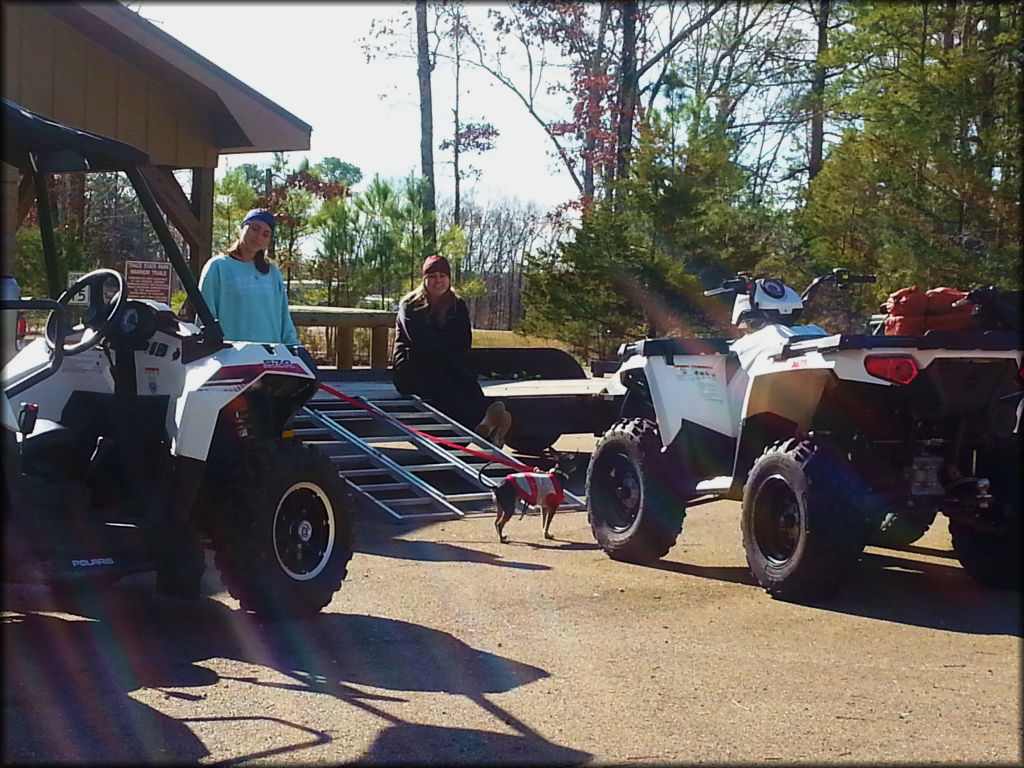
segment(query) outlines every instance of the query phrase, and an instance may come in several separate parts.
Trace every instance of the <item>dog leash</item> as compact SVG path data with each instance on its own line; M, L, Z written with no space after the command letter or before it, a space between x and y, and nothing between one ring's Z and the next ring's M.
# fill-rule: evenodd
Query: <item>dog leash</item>
M499 463L521 472L535 472L539 469L499 456L493 455L445 440L439 437L418 430L402 423L384 411L369 404L345 394L320 381L319 387L328 393L351 405L384 419L423 438L450 448L462 451L490 462Z

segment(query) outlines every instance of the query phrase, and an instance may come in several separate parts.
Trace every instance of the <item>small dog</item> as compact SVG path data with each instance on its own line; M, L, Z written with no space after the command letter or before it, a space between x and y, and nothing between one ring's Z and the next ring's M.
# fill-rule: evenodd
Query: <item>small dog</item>
M521 472L508 474L500 483L491 489L496 509L495 527L500 542L504 543L508 540L503 533L503 528L514 514L516 503L521 501L523 505L520 518L524 517L527 507L539 509L542 515L543 531L545 539L552 539L549 530L554 514L564 499L563 481L567 480L574 468L579 454L567 455L556 454L556 461L550 472Z

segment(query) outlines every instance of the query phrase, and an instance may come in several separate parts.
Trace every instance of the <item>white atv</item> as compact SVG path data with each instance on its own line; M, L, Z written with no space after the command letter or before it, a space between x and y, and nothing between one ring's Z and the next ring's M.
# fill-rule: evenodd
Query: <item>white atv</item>
M35 178L47 271L57 275L44 171L124 170L133 185L203 326L180 320L166 303L130 299L123 276L105 268L86 274L56 300L3 301L2 310L50 309L45 336L26 346L2 370L2 409L5 581L110 583L126 573L156 571L158 591L181 598L198 598L205 559L203 545L213 548L223 583L245 610L272 616L311 614L326 606L343 581L352 552L351 501L330 461L289 434L290 419L317 390L315 367L305 350L280 344L225 342L218 323L212 316L137 166L148 158L135 148L48 121L4 100L5 160ZM88 301L78 323L68 328L76 295Z
M816 600L836 591L865 546L896 521L921 535L939 510L948 517L955 553L969 575L992 587L1016 587L1019 581L1020 541L1019 421L1022 387L1020 330L928 334L914 337L829 334L816 325L796 325L804 305L822 285L846 286L876 279L837 269L814 280L802 296L778 280L738 275L705 294L734 293L733 324L750 332L733 340L658 338L622 345L619 376L627 391L623 417L600 438L588 468L586 493L591 530L602 547L612 558L643 563L663 557L677 540L687 507L722 498L742 501L741 534L748 564L759 584L772 596L790 600Z

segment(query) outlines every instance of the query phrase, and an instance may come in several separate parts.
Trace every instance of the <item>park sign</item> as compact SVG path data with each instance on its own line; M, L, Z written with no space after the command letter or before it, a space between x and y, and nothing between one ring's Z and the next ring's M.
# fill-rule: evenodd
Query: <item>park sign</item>
M125 263L125 276L127 284L128 298L135 299L150 299L166 304L170 304L171 290L171 266L169 262L128 260Z
M89 301L88 294L88 288L78 292L70 298L68 303L72 305L88 305ZM84 276L88 272L80 271L68 271L67 276L67 287L69 288Z

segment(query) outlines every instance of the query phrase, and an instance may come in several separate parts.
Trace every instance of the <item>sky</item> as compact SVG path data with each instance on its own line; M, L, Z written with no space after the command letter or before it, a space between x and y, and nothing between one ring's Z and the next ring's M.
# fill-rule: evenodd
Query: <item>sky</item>
M402 179L410 173L420 175L419 102L413 36L409 38L407 59L379 56L368 63L360 40L369 34L373 18L400 18L404 9L412 17L413 3L272 3L202 3L137 0L126 5L190 48L312 126L310 150L288 154L294 167L304 155L313 163L328 155L361 168L365 180L353 188L358 193L376 173L384 179ZM483 173L479 181L463 180L462 195L484 203L506 198L535 203L545 209L576 198L576 187L550 156L551 142L514 96L487 76L462 67L462 122L492 122L501 133L492 152L471 156L469 162ZM441 151L437 145L452 134L453 79L439 65L431 76L435 141L434 154L438 201L454 195L450 151ZM248 162L270 163L270 154L222 155L219 171ZM488 6L470 2L469 12L482 17Z

